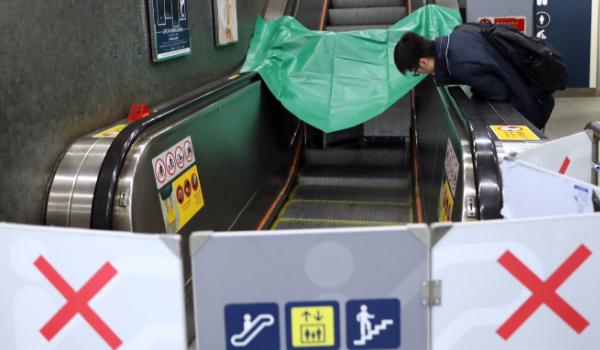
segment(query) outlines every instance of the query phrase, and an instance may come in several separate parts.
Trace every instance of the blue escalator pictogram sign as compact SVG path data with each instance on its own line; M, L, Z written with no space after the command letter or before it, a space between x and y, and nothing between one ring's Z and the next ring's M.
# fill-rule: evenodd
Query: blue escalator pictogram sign
M230 304L225 306L225 321L227 350L280 350L278 311L278 305L274 303L257 303L255 304Z
M400 339L400 300L396 299L367 299L363 300L351 300L346 303L346 309L347 345L349 349L396 349L400 347L401 340Z

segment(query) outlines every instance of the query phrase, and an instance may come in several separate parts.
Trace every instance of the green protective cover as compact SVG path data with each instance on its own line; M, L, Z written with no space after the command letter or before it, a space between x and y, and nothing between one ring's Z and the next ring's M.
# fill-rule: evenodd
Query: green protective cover
M396 68L393 57L394 47L405 32L412 31L431 39L450 33L456 25L461 24L461 17L457 10L435 5L429 5L419 9L387 29L373 29L339 33L309 30L292 17L284 17L268 22L259 17L257 21L255 31L242 72L254 71L258 72L274 96L292 113L305 122L325 132L332 132L360 124L382 113L419 83L425 76L413 77L412 72L402 75Z

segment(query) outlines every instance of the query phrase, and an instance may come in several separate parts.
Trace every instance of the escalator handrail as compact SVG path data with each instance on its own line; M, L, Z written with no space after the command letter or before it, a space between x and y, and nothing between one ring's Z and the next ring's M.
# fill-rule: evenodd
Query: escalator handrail
M464 91L459 87L455 86L447 89L455 107L466 121L470 130L473 161L480 219L483 220L503 218L500 212L503 206L502 191L502 182L499 167L499 163L495 144L482 113L483 108L490 108L488 104L477 103L468 98Z

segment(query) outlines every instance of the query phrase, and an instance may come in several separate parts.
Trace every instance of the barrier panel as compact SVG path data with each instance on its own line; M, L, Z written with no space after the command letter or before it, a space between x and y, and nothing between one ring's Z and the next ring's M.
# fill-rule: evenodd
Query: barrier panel
M600 196L600 188L580 180L568 177L555 172L540 168L531 164L508 158L501 163L500 168L502 174L503 188L503 208L501 212L504 218L510 219L545 216L590 213L594 212L594 196Z
M0 256L4 261L0 266L1 285L0 290L0 341L2 349L28 350L38 349L186 349L185 319L182 262L179 249L181 240L178 236L152 235L6 224L0 224Z
M600 267L600 215L592 214L529 220L496 221L451 225L437 224L432 226L433 236L441 238L432 250L432 279L441 281L443 286L441 306L432 308L432 350L471 349L494 349L511 350L534 349L596 349L600 343L600 304L595 300L600 293L598 274Z
M516 159L527 162L542 168L562 174L591 184L592 154L593 145L592 142L593 137L591 131L585 131L544 143L519 153L515 157Z
M428 308L422 306L421 290L423 282L428 280L429 262L428 246L424 240L430 234L426 225L404 227L328 229L293 231L222 233L194 233L191 237L191 246L196 328L196 345L199 350L241 349L250 350L308 349L427 349Z

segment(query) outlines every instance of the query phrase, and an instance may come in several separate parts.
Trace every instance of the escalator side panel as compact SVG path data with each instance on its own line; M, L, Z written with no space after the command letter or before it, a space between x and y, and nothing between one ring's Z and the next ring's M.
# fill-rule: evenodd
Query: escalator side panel
M282 118L283 109L264 94L268 94L260 82L256 82L201 110L185 116L176 123L160 124L146 131L135 144L126 161L117 189L117 201L123 198L118 194L133 193L124 206L116 201L114 228L143 232L164 232L165 229L152 167L151 159L189 135L192 139L205 205L179 232L184 233L201 230L227 230L231 228L255 193L289 151L289 140L293 131L293 121L289 118Z
M451 199L451 221L463 221L466 217L463 209L465 200L465 191L463 191L465 174L465 166L469 166L465 160L466 156L463 151L466 135L461 135L462 125L451 114L451 106L446 102L444 92L436 87L432 79L428 77L416 90L416 121L417 147L419 162L420 186L422 193L425 222L436 222L441 218L440 205L440 198L443 193L445 181L452 182L449 178L445 163L449 140L458 161L455 190ZM467 193L472 194L468 188Z

